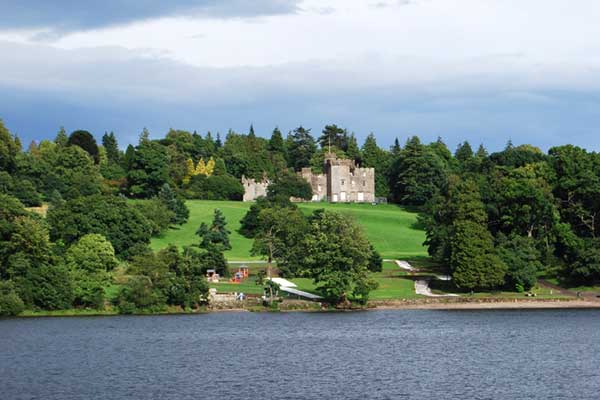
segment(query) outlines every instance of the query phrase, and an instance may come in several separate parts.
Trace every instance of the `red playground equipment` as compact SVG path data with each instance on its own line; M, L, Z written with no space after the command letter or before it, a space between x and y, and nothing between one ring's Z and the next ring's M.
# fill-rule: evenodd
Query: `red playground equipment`
M239 267L238 271L234 273L234 274L230 281L232 283L240 283L245 279L249 277L249 269L247 266L243 265L244 266Z

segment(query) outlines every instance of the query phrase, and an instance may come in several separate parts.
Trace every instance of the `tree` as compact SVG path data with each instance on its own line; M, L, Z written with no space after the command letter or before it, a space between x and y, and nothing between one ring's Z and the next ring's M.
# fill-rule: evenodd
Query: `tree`
M294 254L294 248L298 246L304 234L307 230L307 225L306 220L300 211L294 207L282 207L274 205L271 207L262 209L259 213L258 218L258 225L254 239L252 250L252 254L263 256L267 261L267 276L270 281L272 274L272 267L273 261L277 261L281 276L292 276L299 272L297 266L298 266L297 259L289 256ZM269 298L271 303L274 295L273 288L271 284L267 288L269 291Z
M104 306L104 288L109 282L109 276L107 273L116 267L118 263L116 258L114 249L109 241L101 235L97 234L89 234L84 236L76 243L69 248L66 254L66 260L73 284L74 304L80 306L93 307L99 309Z
M501 234L497 250L498 255L507 267L506 284L512 290L522 291L531 289L536 283L538 273L542 271L543 267L540 261L540 252L535 248L535 243L532 238L519 236L516 235L509 238Z
M16 157L20 149L15 140L11 134L5 126L2 120L0 118L0 170L6 171L10 173L14 172L15 167Z
M267 196L270 198L289 198L291 197L306 200L310 200L313 194L311 185L302 177L290 172L285 171L278 175L268 187L267 192L268 190Z
M111 243L103 236L99 234L88 234L83 236L74 244L68 250L66 256L68 264L74 269L82 270L88 273L108 272L114 269L118 264L114 249Z
M68 144L68 137L66 133L66 130L61 126L58 133L54 140L54 142L57 146L62 147L66 147Z
M376 287L376 283L368 278L368 272L369 260L372 254L370 244L355 221L344 215L318 209L309 219L309 230L303 242L302 252L304 256L302 262L308 275L314 279L318 289L324 297L335 304L345 303L352 298L364 303L368 298L369 291Z
M148 221L150 223L152 236L158 236L168 229L175 217L175 213L168 209L166 205L162 201L157 198L152 198L150 200L134 204L134 206Z
M314 139L310 133L310 129L306 129L301 126L294 130L294 132L289 137L288 142L288 158L289 156L288 164L297 171L301 170L301 169L310 165L310 161L316 151L316 145Z
M214 211L213 221L210 227L204 222L201 224L196 233L201 239L200 247L207 249L213 246L217 248L221 251L230 250L231 246L229 240L229 234L231 233L226 227L227 223L225 217L220 209L216 208Z
M334 124L330 125L326 125L323 130L321 135L318 140L318 142L322 149L327 149L331 146L335 147L343 151L346 151L348 146L348 134L346 130L341 128Z
M363 167L370 167L375 169L375 195L378 197L388 197L390 193L387 177L391 163L391 154L378 146L374 134L370 133L367 137L362 147L362 159Z
M106 151L107 158L109 163L120 164L121 160L121 154L119 150L117 140L113 132L111 130L110 134L105 133L102 138L102 142L103 146Z
M201 176L194 176L185 190L186 198L208 200L240 200L243 198L244 188L239 179L227 174L217 174L209 177Z
M587 239L579 250L576 259L572 265L568 265L565 267L565 271L567 279L571 284L580 285L592 285L597 284L600 280L600 240L596 239Z
M173 213L173 217L171 223L180 225L188 221L189 215L189 210L182 199L178 197L175 193L171 188L169 184L165 183L161 188L158 194L158 199L165 205L167 209Z
M81 148L87 152L92 158L96 164L99 162L99 151L98 146L95 139L91 133L87 131L83 130L76 130L70 134L67 144L69 146L77 146Z
M457 286L466 289L491 289L503 285L507 267L495 253L492 236L487 227L487 217L477 185L472 181L460 181L451 189L452 199L451 206L454 210L454 218L452 224L452 232L450 236L450 263L453 279Z
M348 138L346 147L345 152L348 158L355 161L359 164L362 162L362 157L360 149L358 146L356 138L353 132Z
M13 283L10 281L0 281L0 316L15 316L21 313L25 308L25 306L22 300L19 296L15 288Z
M473 157L473 151L468 141L464 141L461 145L460 143L455 153L455 158L462 164L466 163L472 159Z
M446 178L446 172L443 162L432 150L421 144L419 138L415 136L409 139L390 169L390 184L394 200L403 204L412 205L423 205L437 194L441 187L445 184Z
M562 221L570 224L578 236L595 238L599 231L600 225L600 176L597 172L600 168L600 156L588 153L579 147L568 145L566 146L556 147L549 149L550 163L554 173L553 186L554 195L560 202L560 212Z
M272 135L269 141L268 148L269 151L274 153L278 153L285 154L285 147L283 137L281 131L276 127L273 131Z
M127 178L129 189L132 195L136 197L151 197L157 194L161 187L170 181L169 170L169 164L170 158L166 147L156 142L149 140L147 132L142 134L141 142L137 147L131 164L127 174Z
M95 195L68 200L62 205L48 210L47 219L51 229L51 237L55 240L61 240L67 245L74 243L86 234L93 233L101 234L109 240L113 246L117 255L126 258L132 256L136 250L147 245L150 241L152 226L145 217L122 197Z

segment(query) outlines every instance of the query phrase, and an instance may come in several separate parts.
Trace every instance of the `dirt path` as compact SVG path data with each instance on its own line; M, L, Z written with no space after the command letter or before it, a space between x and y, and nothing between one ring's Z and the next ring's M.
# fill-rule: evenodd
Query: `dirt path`
M541 286L552 290L554 292L566 296L578 297L587 301L591 301L600 302L600 298L597 297L600 293L590 292L579 292L572 290L566 289L559 286L551 283L543 279L539 279L537 283Z
M459 297L459 295L457 294L450 294L452 293L444 294L433 294L429 286L429 282L426 280L415 280L414 286L415 288L415 293L421 295L429 297Z

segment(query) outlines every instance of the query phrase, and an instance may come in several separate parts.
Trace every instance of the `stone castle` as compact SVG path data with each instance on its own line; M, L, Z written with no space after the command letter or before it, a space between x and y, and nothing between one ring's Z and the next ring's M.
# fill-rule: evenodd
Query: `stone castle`
M334 153L326 153L324 161L323 174L314 174L310 168L303 168L299 174L311 184L313 194L312 201L347 202L375 202L375 168L362 168L356 165L354 160L338 159ZM258 182L254 179L241 178L245 191L243 201L252 201L261 196L265 196L269 182L266 178Z

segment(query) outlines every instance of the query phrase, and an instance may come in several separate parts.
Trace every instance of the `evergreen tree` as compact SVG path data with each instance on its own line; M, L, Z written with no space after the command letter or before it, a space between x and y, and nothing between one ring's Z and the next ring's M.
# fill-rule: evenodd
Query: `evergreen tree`
M387 177L391 163L391 156L390 152L381 149L377 144L374 134L370 133L367 137L362 148L362 166L375 168L375 193L377 197L388 197L390 193Z
M288 135L288 139L289 143L287 147L288 151L288 164L297 171L301 170L301 168L310 166L310 161L316 151L316 146L314 138L310 135L310 129L306 129L300 126L290 135Z
M173 214L172 218L171 223L180 225L188 221L189 215L189 210L182 199L176 196L175 192L171 189L170 185L165 183L158 194L158 197L161 201Z
M451 207L454 213L450 243L451 248L450 265L454 281L457 286L466 289L492 289L503 285L507 269L505 265L495 252L492 236L487 227L487 216L477 184L472 181L460 181L451 189L452 197Z
M394 158L399 156L402 149L399 143L399 141L397 137L396 137L394 141L394 143L391 148L391 152Z
M215 144L216 149L219 150L223 145L221 139L220 134L218 131L217 134Z
M16 157L19 151L19 148L13 137L9 131L4 125L2 120L0 118L0 170L6 171L10 173L13 172L16 167Z
M455 157L459 162L464 163L465 163L473 158L473 151L468 141L464 141L463 143L458 146L456 151L455 153Z
M484 159L488 157L488 153L483 144L480 144L477 151L475 155L476 155L477 158Z
M422 205L429 201L439 190L446 183L446 172L444 163L436 153L426 146L421 143L418 137L414 136L407 141L405 148L401 150L399 155L390 169L390 186L392 190L393 198L398 202L409 205Z
M230 231L226 228L227 222L221 210L217 208L214 211L214 215L212 223L210 227L204 221L195 233L201 238L200 247L206 249L212 249L216 248L220 251L229 250L231 249L229 238Z
M285 153L285 147L283 138L280 130L276 127L273 131L272 135L269 141L268 148L269 151L273 152L277 152L283 154Z
M354 160L359 164L362 162L362 157L360 149L359 149L355 135L353 133L348 137L347 142L347 147L345 151L346 155L349 159Z
M322 132L321 136L318 138L318 142L322 149L329 149L329 146L335 147L340 150L346 151L348 146L348 135L346 130L341 128L334 124L332 125L326 125Z
M68 141L68 137L66 133L65 128L61 126L58 133L54 140L57 146L62 147L68 146L67 145Z
M117 140L112 130L109 135L106 131L102 138L102 143L104 148L106 152L107 160L108 158L109 163L113 163L118 164L120 161L120 152L119 152Z
M134 160L135 154L135 150L134 146L130 144L130 145L127 146L123 160L123 168L127 171L129 171L132 167Z

